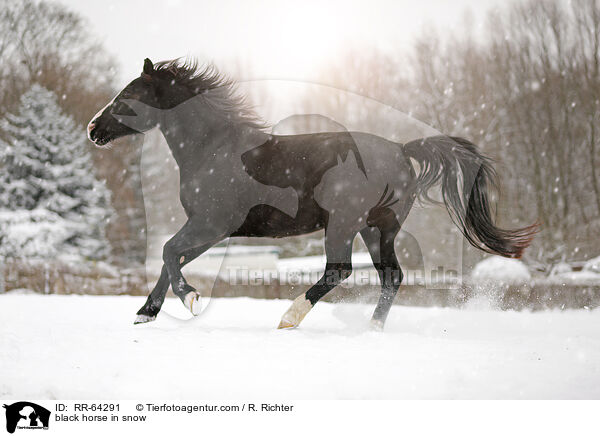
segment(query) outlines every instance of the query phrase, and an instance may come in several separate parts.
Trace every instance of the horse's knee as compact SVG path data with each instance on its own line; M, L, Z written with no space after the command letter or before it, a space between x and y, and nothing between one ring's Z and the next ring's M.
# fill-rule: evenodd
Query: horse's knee
M174 243L172 241L168 241L163 247L163 252L162 256L164 264L168 265L174 262L178 264L180 263L178 257L179 259L179 254Z

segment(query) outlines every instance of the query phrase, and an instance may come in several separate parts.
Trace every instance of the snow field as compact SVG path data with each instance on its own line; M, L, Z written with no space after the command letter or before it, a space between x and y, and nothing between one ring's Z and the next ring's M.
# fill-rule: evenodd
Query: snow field
M286 300L213 299L201 316L191 320L179 300L168 298L156 322L135 326L131 323L145 298L126 296L68 296L10 293L0 295L0 398L68 399L309 399L480 398L600 398L600 311L510 312L393 306L384 334L367 330L373 305L318 303L298 330L275 330L280 318L291 302Z

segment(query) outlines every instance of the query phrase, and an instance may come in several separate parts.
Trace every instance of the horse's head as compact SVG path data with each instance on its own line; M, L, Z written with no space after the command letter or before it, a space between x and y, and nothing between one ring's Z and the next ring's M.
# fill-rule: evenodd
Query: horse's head
M166 69L156 69L150 59L145 59L141 76L131 82L111 101L92 118L87 128L88 138L98 146L102 146L118 138L137 133L143 133L153 128L160 122L159 115L161 110L171 109L194 95L187 87L179 86L175 79L175 73Z

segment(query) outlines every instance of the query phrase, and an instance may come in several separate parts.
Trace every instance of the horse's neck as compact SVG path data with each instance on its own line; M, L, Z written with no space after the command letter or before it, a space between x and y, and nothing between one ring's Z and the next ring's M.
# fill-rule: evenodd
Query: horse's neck
M230 161L237 156L253 146L260 145L262 138L267 136L265 133L238 122L233 122L217 115L205 113L200 115L196 114L174 114L166 117L161 124L160 128L182 173L189 169L194 170L206 166L212 166L218 158L224 158Z

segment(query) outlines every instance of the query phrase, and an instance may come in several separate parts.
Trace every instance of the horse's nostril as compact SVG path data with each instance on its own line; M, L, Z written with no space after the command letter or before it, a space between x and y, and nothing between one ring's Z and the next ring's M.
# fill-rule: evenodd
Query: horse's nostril
M87 134L88 138L90 141L94 141L94 135L96 127L96 123L93 121L89 123L87 127Z

